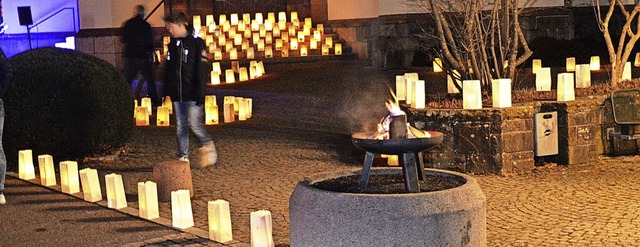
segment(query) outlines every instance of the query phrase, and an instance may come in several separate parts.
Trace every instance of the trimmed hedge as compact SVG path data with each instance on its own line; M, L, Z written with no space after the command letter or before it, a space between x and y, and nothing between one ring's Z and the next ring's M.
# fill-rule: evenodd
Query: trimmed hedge
M83 53L65 49L47 47L28 51L12 57L9 61L14 71L14 80L4 100L6 110L4 136L4 145L9 165L17 162L17 151L24 149L32 149L35 163L39 154L51 154L56 161L65 160L80 160L87 156L104 153L124 146L129 139L132 129L133 108L129 85L125 81L121 74L108 62Z

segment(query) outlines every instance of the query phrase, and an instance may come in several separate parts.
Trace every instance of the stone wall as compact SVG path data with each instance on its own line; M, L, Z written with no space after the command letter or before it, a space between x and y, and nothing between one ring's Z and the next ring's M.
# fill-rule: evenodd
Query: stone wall
M444 134L443 143L427 152L427 166L430 167L479 174L515 174L531 172L535 166L547 163L555 163L559 165L574 165L592 162L600 154L621 154L638 153L638 141L607 140L607 129L612 128L619 131L619 126L613 121L608 95L584 97L569 102L541 101L517 104L509 108L485 108L478 110L450 109L405 109L408 115L408 121L414 126L420 129L440 131ZM558 155L539 156L535 155L535 129L534 117L536 113L557 111L558 141Z

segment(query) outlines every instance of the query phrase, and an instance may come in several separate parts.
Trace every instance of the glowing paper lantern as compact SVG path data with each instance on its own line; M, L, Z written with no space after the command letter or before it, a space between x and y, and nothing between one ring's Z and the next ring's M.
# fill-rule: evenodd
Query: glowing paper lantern
M387 160L387 164L390 166L398 166L399 164L399 159L398 155L393 155L381 154L381 158L386 158Z
M215 25L214 16L212 15L206 15L205 22L206 20L205 24L208 26L210 26Z
M252 38L252 42L253 44L257 44L260 39L259 33L253 33Z
M242 45L243 39L242 35L240 34L235 34L234 37L234 45Z
M38 155L38 161L41 184L45 186L53 186L57 184L56 180L56 176L53 161L53 159L51 155L43 154L45 155Z
M275 49L278 50L282 50L283 44L283 40L279 39L276 39L275 45Z
M149 113L149 115L152 111L152 105L151 98L147 97L143 97L141 100L141 106L147 108L147 113Z
M411 104L412 108L419 109L424 109L426 104L425 87L425 81L423 80L416 80L414 83L414 98Z
M453 94L460 93L459 89L455 86L457 85L461 86L462 85L462 81L460 79L460 75L458 71L456 70L452 70L452 73L447 75L447 90L449 94Z
M107 204L109 208L113 208L117 209L126 208L127 204L126 197L122 178L123 177L119 174L112 173L105 175L105 179L107 196Z
M234 104L225 103L223 107L225 108L223 109L224 115L224 123L230 123L235 121L235 117Z
M217 200L213 201L208 201L208 212L209 234L209 238L214 241L224 243L233 240L232 235L232 227L230 215L229 203L224 200Z
M238 25L239 17L237 13L233 13L231 14L230 15L230 21L231 25Z
M199 15L194 15L192 19L193 19L193 23L194 29L198 30L201 26L201 16Z
M557 77L558 82L557 85L557 100L560 101L571 101L575 100L574 77L574 73L559 73Z
M598 56L591 56L590 61L590 70L595 71L600 70L600 57Z
M275 13L273 12L268 12L267 15L267 20L272 23L275 23L276 22Z
M247 50L247 59L254 59L255 57L254 47L249 47Z
M302 32L304 36L310 36L311 34L311 26L304 25L303 30Z
M157 108L156 125L159 126L170 126L169 108L161 106Z
M146 182L138 182L138 196L139 216L146 219L154 219L159 218L158 196L157 193L157 184L151 180Z
M395 96L396 94L396 99L400 101L401 100L405 100L406 98L406 86L405 79L403 75L396 75L396 81L395 83L396 87Z
M79 171L82 188L84 199L86 201L92 202L96 202L102 200L101 188L100 186L97 169L86 168Z
M205 108L205 124L208 125L214 125L219 123L219 119L218 106L216 105L206 105Z
M566 59L566 71L569 72L574 72L576 69L575 57L569 57L567 58Z
M640 52L638 53L636 53L634 62L634 66L636 67L640 67Z
M537 73L538 69L542 67L541 64L541 59L533 59L532 64L532 73L535 74Z
M222 60L223 56L222 58L222 52L220 48L217 48L214 52L214 59L217 60Z
M298 42L305 42L305 37L304 33L298 33L297 38Z
M310 41L310 49L313 50L317 49L317 40L315 38L311 38Z
M282 21L286 22L287 20L287 16L286 12L278 12L278 21Z
M278 28L281 30L285 30L286 28L286 22L284 21L279 21L278 24Z
M289 42L289 33L287 32L282 32L281 37L282 41L286 43Z
M268 46L266 47L265 48L265 57L268 58L273 58L273 50L272 46Z
M163 101L162 106L168 108L169 110L169 114L170 114L174 113L172 111L173 107L172 106L172 102L170 96L165 96Z
M492 82L492 97L493 107L503 108L512 106L511 93L511 79L493 79Z
M308 49L306 45L302 45L300 48L300 55L303 56L303 57L308 55Z
M206 35L205 42L206 45L208 46L212 44L213 42L213 36L211 35Z
M316 29L317 30L319 31L321 35L324 35L324 28L323 24L317 24Z
M247 81L249 79L248 74L247 68L245 67L240 67L239 70L239 81Z
M249 75L250 79L253 79L257 78L256 70L256 66L255 65L251 65L249 68Z
M292 39L290 43L290 50L298 50L298 41L294 39Z
M281 57L288 57L289 55L289 48L288 46L284 46L282 50L281 51Z
M220 73L216 71L212 71L210 72L211 78L211 84L215 85L220 84Z
M238 55L237 50L236 48L232 48L230 51L230 59L232 60L236 60L238 59Z
M441 72L443 71L442 66L442 60L439 58L434 58L433 63L433 71L436 72Z
M249 117L247 117L248 115L244 98L239 98L237 103L234 105L236 105L238 109L237 113L239 122L240 121L244 121Z
M289 26L288 33L288 34L291 38L292 39L296 38L296 26L292 25L293 26Z
M252 116L252 98L245 98L245 102L247 106L246 105L247 113L247 118L251 118Z
M622 76L620 80L623 81L631 80L632 79L632 75L631 72L632 72L631 68L631 64L630 62L626 62L624 66Z
M194 225L193 217L190 198L190 194L189 190L184 189L171 192L171 196L172 226L180 229L184 229L195 226Z
M218 45L223 46L227 45L226 44L226 37L225 35L222 35L218 36Z
M19 150L19 178L25 180L35 179L36 178L35 174L35 170L33 162L32 150L28 149L26 150Z
M404 76L406 85L405 90L406 88L406 96L405 103L411 105L413 104L413 101L415 97L414 86L415 81L419 81L419 77L418 73L413 72L415 73L405 73Z
M313 39L317 40L321 40L321 35L320 31L316 30L314 32Z
M325 45L329 47L330 48L334 47L333 46L333 41L332 37L328 36L330 37L326 37L325 40Z
M135 116L136 126L148 126L149 124L149 112L148 112L146 107L140 106L141 107L136 107L135 112Z
M271 33L269 32L268 31L265 37L265 43L270 45L271 44L273 43L273 37Z
M205 105L217 105L216 99L216 95L205 95Z
M256 71L260 74L258 75L261 76L267 73L266 72L265 70L263 61L259 61L257 64L257 68L260 69Z
M334 51L335 55L342 55L342 44L340 43L336 43L334 47Z
M252 20L251 23L251 31L255 32L259 32L260 25L256 20Z
M250 13L243 13L242 16L242 20L246 23L251 23L251 20Z
M588 64L580 64L576 65L576 75L575 80L576 88L586 88L591 86L591 76L590 65Z
M221 14L219 17L219 22L217 22L221 25L227 21L227 18L225 14Z
M233 83L235 82L235 78L234 71L232 69L229 69L225 70L226 75L225 79L226 78L225 82L228 83Z
M266 210L261 210L259 211L255 211L250 213L251 237L251 246L254 247L264 246L267 247L275 247L272 234L272 222L271 213Z
M323 45L322 48L322 55L327 56L325 55L329 55L329 47L327 45Z
M243 97L234 97L234 104L233 102L234 108L234 112L236 116L238 116L240 107L240 105L243 101Z
M246 29L245 30L243 34L243 37L248 39L252 37L252 31L248 28Z
M549 67L542 67L537 70L536 77L536 90L539 91L550 91L551 89L551 72Z
M480 80L464 80L462 84L463 94L463 109L482 109L482 104L481 89Z
M257 50L260 51L264 51L265 43L263 39L259 39L257 45Z
M294 20L299 20L298 17L298 13L296 12L291 12L290 15L291 22L294 22Z
M77 162L75 161L63 161L59 163L60 169L61 191L65 193L72 194L80 192L80 183Z
M273 35L273 37L280 37L281 33L280 31L282 30L277 26L275 26L272 31Z
M261 13L255 13L255 21L260 24L263 24L264 22L263 14Z
M250 47L249 44L249 40L247 39L243 39L241 47L242 50L249 50L247 49L252 48L254 47Z

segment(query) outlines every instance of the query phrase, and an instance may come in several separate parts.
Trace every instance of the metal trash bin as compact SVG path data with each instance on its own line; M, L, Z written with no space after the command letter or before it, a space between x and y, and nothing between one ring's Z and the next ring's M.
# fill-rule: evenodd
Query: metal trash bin
M534 117L534 152L535 156L539 156L558 155L558 135L557 116L557 112L546 112L536 113Z

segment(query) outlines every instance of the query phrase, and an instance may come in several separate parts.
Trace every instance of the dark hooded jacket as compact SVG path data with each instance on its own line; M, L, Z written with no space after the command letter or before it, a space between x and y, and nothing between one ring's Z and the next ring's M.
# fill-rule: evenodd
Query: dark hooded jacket
M0 50L0 99L4 98L5 95L7 91L12 80L12 71L7 58L1 48Z
M205 83L203 80L203 65L206 60L206 53L203 53L205 45L204 41L190 34L183 38L172 38L168 46L168 54L165 75L164 95L171 97L172 101L176 102L185 101L194 101L199 105L204 104L205 92Z

